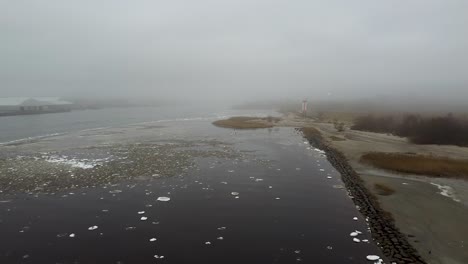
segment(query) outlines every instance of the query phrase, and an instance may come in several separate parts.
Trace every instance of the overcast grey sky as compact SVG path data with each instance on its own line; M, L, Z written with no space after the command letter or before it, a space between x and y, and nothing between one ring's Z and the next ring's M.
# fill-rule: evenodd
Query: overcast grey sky
M25 96L29 95L66 96L74 95L91 96L111 94L115 96L140 95L162 98L197 98L201 97L239 99L254 96L269 98L292 97L354 98L392 95L439 96L458 99L468 95L468 0L363 0L357 1L315 0L231 0L141 1L135 0L0 0L0 96Z

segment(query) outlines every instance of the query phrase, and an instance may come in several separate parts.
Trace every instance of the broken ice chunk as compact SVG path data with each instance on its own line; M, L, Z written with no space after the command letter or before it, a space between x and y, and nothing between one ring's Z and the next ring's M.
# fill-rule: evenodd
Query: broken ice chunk
M379 256L375 255L369 255L365 258L367 258L367 260L374 261L378 260L381 258Z
M170 198L168 197L159 197L158 196L157 201L160 201L165 202L170 201Z

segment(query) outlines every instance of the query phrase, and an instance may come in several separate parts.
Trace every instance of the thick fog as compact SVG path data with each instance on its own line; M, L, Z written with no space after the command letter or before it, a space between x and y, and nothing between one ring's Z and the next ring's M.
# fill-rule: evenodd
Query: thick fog
M401 97L406 96L462 100L468 97L468 0L387 0L341 1L231 0L140 1L128 0L81 0L77 1L57 0L0 0L0 96L76 96L151 97L163 99L218 99L235 101L256 99L307 98L341 99L346 98Z

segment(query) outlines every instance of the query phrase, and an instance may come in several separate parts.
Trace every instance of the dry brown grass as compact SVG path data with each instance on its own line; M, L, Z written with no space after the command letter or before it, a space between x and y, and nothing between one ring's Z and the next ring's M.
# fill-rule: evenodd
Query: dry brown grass
M274 127L274 123L278 122L281 119L274 117L267 117L263 118L255 117L230 117L232 118L216 121L212 124L219 127L227 128L242 129L252 129L269 128Z
M338 137L333 135L329 137L331 138L330 139L333 141L344 141L347 139L340 137Z
M306 139L316 138L317 137L321 137L321 132L317 129L313 127L304 127L299 130L303 133L303 134Z
M440 157L423 155L419 155L403 153L393 153L374 152L365 154L361 157L360 161L376 167L397 172L431 176L436 177L459 178L468 179L468 160L462 160Z
M374 188L377 194L383 196L387 196L391 195L396 192L395 191L394 189L386 185L379 183L375 183L374 186Z

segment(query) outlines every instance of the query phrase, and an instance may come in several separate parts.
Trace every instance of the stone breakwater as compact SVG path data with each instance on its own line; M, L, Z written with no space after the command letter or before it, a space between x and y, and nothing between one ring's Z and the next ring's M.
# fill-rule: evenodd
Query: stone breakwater
M404 264L410 263L421 264L426 263L408 241L404 234L401 233L395 225L392 217L381 208L376 198L366 188L362 180L353 168L349 165L345 156L340 152L334 148L320 135L308 136L307 139L311 145L326 152L329 161L341 175L344 182L355 204L361 213L365 216L371 230L372 237L382 249L385 256L391 263Z

